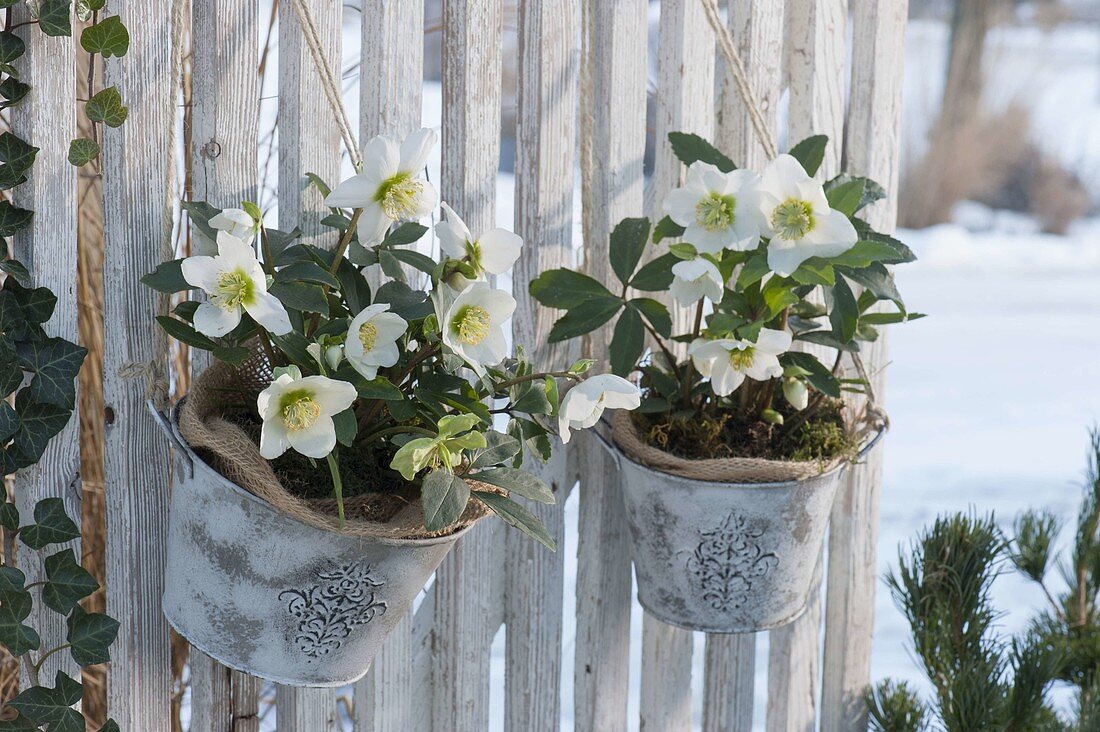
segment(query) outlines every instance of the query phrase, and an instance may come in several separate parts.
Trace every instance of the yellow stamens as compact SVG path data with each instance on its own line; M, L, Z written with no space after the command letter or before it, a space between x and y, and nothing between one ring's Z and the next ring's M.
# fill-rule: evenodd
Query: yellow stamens
M378 335L378 328L374 323L366 322L360 326L359 333L359 339L365 352L370 352L374 348Z
M738 371L743 371L747 369L752 365L754 358L754 348L750 346L740 350L733 350L729 352L729 361L732 367Z
M390 220L399 221L414 218L417 211L419 197L425 187L423 181L413 178L409 173L400 173L382 183L375 198L380 204L385 214Z
M320 415L321 409L319 404L314 400L312 392L300 390L284 394L282 401L282 416L286 429L292 432L302 430L312 426Z
M233 270L220 273L217 280L217 288L212 297L216 304L224 308L234 308L239 307L250 299L253 283L246 273L240 270Z
M736 200L731 196L725 196L715 193L711 193L696 203L695 210L696 220L700 227L709 232L721 231L727 229L733 223Z
M771 218L772 227L780 237L790 240L800 239L812 230L815 224L812 204L806 201L794 199L788 199L774 209Z
M479 344L489 335L491 323L491 316L485 308L478 306L469 306L462 310L454 320L453 327L460 341L465 344L473 346Z

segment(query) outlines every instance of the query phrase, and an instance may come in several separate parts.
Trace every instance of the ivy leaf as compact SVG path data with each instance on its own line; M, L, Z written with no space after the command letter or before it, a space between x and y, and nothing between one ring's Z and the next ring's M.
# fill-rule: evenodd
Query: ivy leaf
M571 308L564 316L554 323L548 337L550 344L571 339L590 332L606 323L619 311L623 304L620 299L613 297L602 297L585 300L575 307Z
M18 530L20 517L18 509L13 502L6 502L0 505L0 524L6 529L10 531Z
M128 108L122 104L121 94L115 85L102 90L89 99L85 106L85 111L89 119L93 122L102 122L108 126L117 128L125 122L128 114Z
M42 589L42 600L46 606L63 615L68 615L80 601L95 591L99 586L95 580L76 560L72 549L67 549L53 554L46 558L44 563L47 580Z
M13 32L9 31L4 31L0 33L0 63L9 64L21 57L25 52L25 42L17 35Z
M67 158L69 163L77 168L87 164L99 156L101 149L99 144L95 141L89 138L80 137L76 138L71 141Z
M4 566L0 568L0 642L12 655L17 656L39 648L42 640L33 628L22 623L30 613L33 603L30 593L25 590L25 575L16 568Z
M75 381L86 356L87 350L62 338L52 337L40 342L20 343L18 349L20 362L24 369L34 374L32 380L21 393L38 402L68 409L75 408Z
M99 732L121 732L120 728L117 722L112 719L108 719L100 729Z
M612 269L622 284L628 283L633 275L649 240L650 224L649 220L644 218L626 218L619 222L610 235L609 258Z
M9 77L0 83L0 95L5 101L0 104L0 108L5 108L15 106L21 102L26 97L30 90L30 86L9 75Z
M67 514L61 498L47 498L38 502L33 510L35 523L22 528L19 533L20 538L29 547L35 550L41 549L50 544L61 544L80 537L80 530ZM50 568L49 560L59 555L54 555L47 560L47 574ZM57 559L58 567L63 563L64 559Z
M0 401L0 444L6 444L19 428L20 420L18 413L5 401Z
M25 266L20 261L9 259L7 260L0 260L0 270L18 279L24 280L28 280L30 276L29 272Z
M90 53L99 54L106 58L113 56L118 57L124 56L127 52L130 41L130 36L120 17L116 15L104 19L95 24L84 29L81 35L80 42L83 49Z
M39 325L45 323L52 317L57 301L57 296L46 287L29 288L23 286L17 282L7 282L4 286L5 290L11 292L19 306L23 316L30 324Z
M827 135L815 135L802 140L789 150L789 154L797 160L811 177L816 174L823 160L828 140Z
M552 504L556 503L552 490L548 484L528 471L505 467L499 467L466 476L468 479L490 484L503 488L512 493L545 504Z
M40 30L47 36L72 36L71 21L71 0L40 0L38 7L38 17Z
M33 216L33 211L17 207L7 201L0 201L0 237L11 237L29 224Z
M5 132L0 137L0 163L4 163L0 170L0 189L8 189L26 181L25 173L30 169L34 162L39 149L29 144L10 132Z
M28 396L26 388L17 393L15 408L20 418L20 426L13 438L14 457L21 467L35 463L42 455L49 441L63 429L71 417L72 410L54 405L36 402Z
M109 648L117 636L120 622L105 614L99 613L87 613L79 607L74 607L72 614L67 620L68 630L66 638L71 645L70 652L75 662L82 667L110 662Z
M698 135L692 133L676 132L669 132L668 137L675 155L684 165L690 165L694 162L700 161L714 165L724 172L730 172L736 168L735 164L725 155L718 150L711 144Z
M24 691L14 698L9 704L22 715L39 725L47 725L50 732L83 732L86 728L83 716L72 706L82 699L82 686L62 672L58 670L55 681L55 687L36 686Z
M434 469L422 480L421 493L425 526L430 531L442 530L457 521L464 511L470 495L469 485L461 478L443 469Z
M505 522L538 541L552 551L556 551L556 544L543 525L531 511L520 504L504 496L489 492L474 491L474 496L487 506Z

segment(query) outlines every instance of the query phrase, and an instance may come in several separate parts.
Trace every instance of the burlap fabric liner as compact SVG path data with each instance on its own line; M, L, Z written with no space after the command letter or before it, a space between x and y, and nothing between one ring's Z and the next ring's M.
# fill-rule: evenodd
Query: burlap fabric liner
M225 418L227 409L241 402L229 396L243 393L254 402L258 382L255 363L246 365L240 373L228 364L216 362L199 376L192 385L179 413L179 431L192 448L215 470L232 482L268 503L279 512L317 528L356 537L386 539L427 539L452 534L472 524L487 514L489 510L479 501L471 500L459 521L444 530L432 532L424 528L422 508L418 497L408 500L390 493L368 493L345 498L345 527L339 528L335 499L302 499L288 492L277 477L269 462L261 456L257 445L241 427ZM476 484L478 490L500 492L492 486ZM329 481L326 470L318 472L318 480Z
M618 410L612 413L611 421L613 429L612 434L615 443L633 460L654 470L693 480L713 482L752 484L788 482L807 479L825 473L844 462L846 458L840 457L827 461L792 461L746 458L687 459L661 450L646 443L638 432L629 412Z

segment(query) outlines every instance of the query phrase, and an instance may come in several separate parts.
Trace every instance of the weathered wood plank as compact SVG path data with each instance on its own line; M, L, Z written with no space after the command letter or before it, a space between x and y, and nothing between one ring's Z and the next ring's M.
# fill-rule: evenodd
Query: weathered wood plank
M547 269L572 265L572 221L577 90L579 3L535 0L519 6L518 103L515 202L515 230L524 240L523 254L513 270L513 287L518 303L513 320L513 341L528 348L541 368L565 368L572 362L576 351L564 344L548 345L547 336L555 316L526 296L529 281ZM505 726L511 730L548 730L558 728L561 708L560 683L565 540L564 503L572 483L565 479L565 446L556 442L554 456L547 465L530 464L551 486L559 502L554 506L530 505L559 546L554 554L516 530L505 532L507 572L504 594L506 614Z
M443 5L443 100L441 194L477 235L495 225L495 189L500 147L502 0L446 0ZM432 695L434 720L451 728L478 730L489 727L489 647L497 627L491 620L502 599L493 596L493 568L502 556L498 532L485 520L460 540L436 573L436 638Z
M276 720L279 732L338 732L340 725L339 715L334 690L321 688L295 688L280 685L276 687Z
M257 38L258 10L256 4L242 0L193 0L192 31L192 94L191 199L206 201L218 207L238 207L243 200L256 201L258 118ZM197 729L234 730L234 701L258 700L259 680L227 669L196 649L190 652L192 725ZM208 352L192 349L190 353L192 374L197 375L210 364ZM246 726L258 729L258 708L238 709Z
M714 35L698 0L662 0L658 37L658 83L655 107L655 165L646 190L646 211L654 222L663 217L662 200L670 190L682 183L685 169L675 156L668 140L668 133L674 131L694 132L708 139L712 136L714 121L713 107L715 62ZM692 727L691 671L693 633L666 624L646 614L643 618L640 725L642 730L686 730ZM684 308L665 297L661 300L669 305L677 334L691 327L692 309Z
M420 127L422 111L423 42L423 2L403 3L396 0L364 0L362 11L362 33L360 75L360 143L364 144L377 134L392 134L400 137ZM356 728L359 732L382 732L393 729L409 730L416 711L426 709L429 722L431 704L415 704L414 698L428 698L430 684L418 685L409 666L413 653L413 623L411 613L393 631L365 677L354 685ZM371 285L378 283L376 272Z
M876 571L875 553L882 468L882 447L878 448L861 464L852 468L843 482L832 513L829 546L828 578L821 728L822 732L845 732L866 729L866 714L860 697L869 681ZM867 211L866 218L876 229L891 232L896 220L898 180L901 91L907 0L851 0L853 15L852 73L844 169L853 174L867 175L882 184L890 194ZM887 339L885 333L862 354L880 403L883 394Z
M843 129L845 50L847 0L787 0L787 56L790 95L788 143L792 145L813 134L827 134L831 140L816 178L824 181L840 172ZM810 732L814 729L820 666L822 613L820 584L822 572L819 561L805 614L793 623L772 631L769 640L769 672L766 729L779 732ZM821 347L805 348L830 364L833 354Z
M340 174L341 138L338 125L330 111L315 63L305 42L292 2L282 2L279 7L279 179L278 196L281 228L301 226L304 241L320 246L334 247L337 239L336 232L319 224L328 212L319 191L309 183L306 173L315 173L331 186L337 185ZM335 73L339 76L342 62L341 49L342 5L328 0L306 0L316 27L324 54Z
M582 119L581 159L584 205L585 269L594 278L609 283L612 279L607 253L609 233L620 219L643 213L643 158L645 142L647 21L645 0L610 0L585 5L582 95L580 107ZM578 444L585 469L580 493L577 599L577 631L574 686L574 724L579 732L626 729L631 587L629 540L615 462L594 439L587 435ZM597 358L606 358L610 337L607 327L589 337L582 350Z
M753 678L755 670L755 656L756 634L728 635L709 634L706 638L703 707L703 732L748 732L752 729L753 713Z
M76 169L67 162L68 145L76 130L73 39L64 37L48 37L32 27L18 34L26 40L26 52L17 65L34 86L29 98L11 109L11 132L40 149L26 182L12 190L16 205L35 211L31 224L14 238L14 255L31 269L34 286L49 288L58 298L52 319L44 326L49 335L62 337L72 342L78 342L76 275L77 232L76 215ZM39 463L20 471L15 480L15 500L25 524L31 522L34 505L44 498L63 498L68 516L80 524L80 482L79 421L75 414L66 426L49 444ZM66 619L37 601L27 622L42 635L42 653L66 643ZM56 551L57 546L35 552L21 543L16 552L17 563L30 584L45 580L43 557ZM40 674L51 684L57 669L79 679L79 669L67 651L50 656ZM12 20L17 23L31 20L26 6L15 7ZM82 544L77 540L69 544L80 562Z
M105 225L104 250L104 355L106 543L108 612L121 622L121 630L111 655L126 662L112 665L108 685L108 710L121 728L132 730L169 730L170 684L168 626L160 611L166 548L168 500L168 446L145 408L150 377L164 379L167 365L165 335L150 324L159 298L137 280L136 273L150 271L164 259L165 211L175 192L166 190L165 161L175 158L175 150L165 148L177 123L178 83L173 77L173 1L146 0L140 3L122 3L114 8L130 31L131 41L127 58L106 63L104 84L117 86L130 114L123 127L103 130Z
M748 82L768 128L774 133L777 127L777 109L780 93L783 44L784 0L729 0L728 24L748 72ZM704 690L704 730L751 729L755 652L755 636L712 636L707 636ZM767 155L750 122L745 105L737 91L723 59L719 66L720 93L716 108L716 138L719 148L727 152L738 165L760 171L766 163Z

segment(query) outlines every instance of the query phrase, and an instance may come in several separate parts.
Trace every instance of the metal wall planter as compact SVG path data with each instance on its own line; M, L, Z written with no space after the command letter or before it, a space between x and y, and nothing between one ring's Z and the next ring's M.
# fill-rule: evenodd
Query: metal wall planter
M391 630L399 622L449 550L468 528L444 537L422 540L379 540L348 536L306 525L278 511L217 473L194 453L180 435L174 410L170 423L159 417L176 445L163 610L170 624L196 648L231 668L285 685L323 687L347 685L363 676Z

